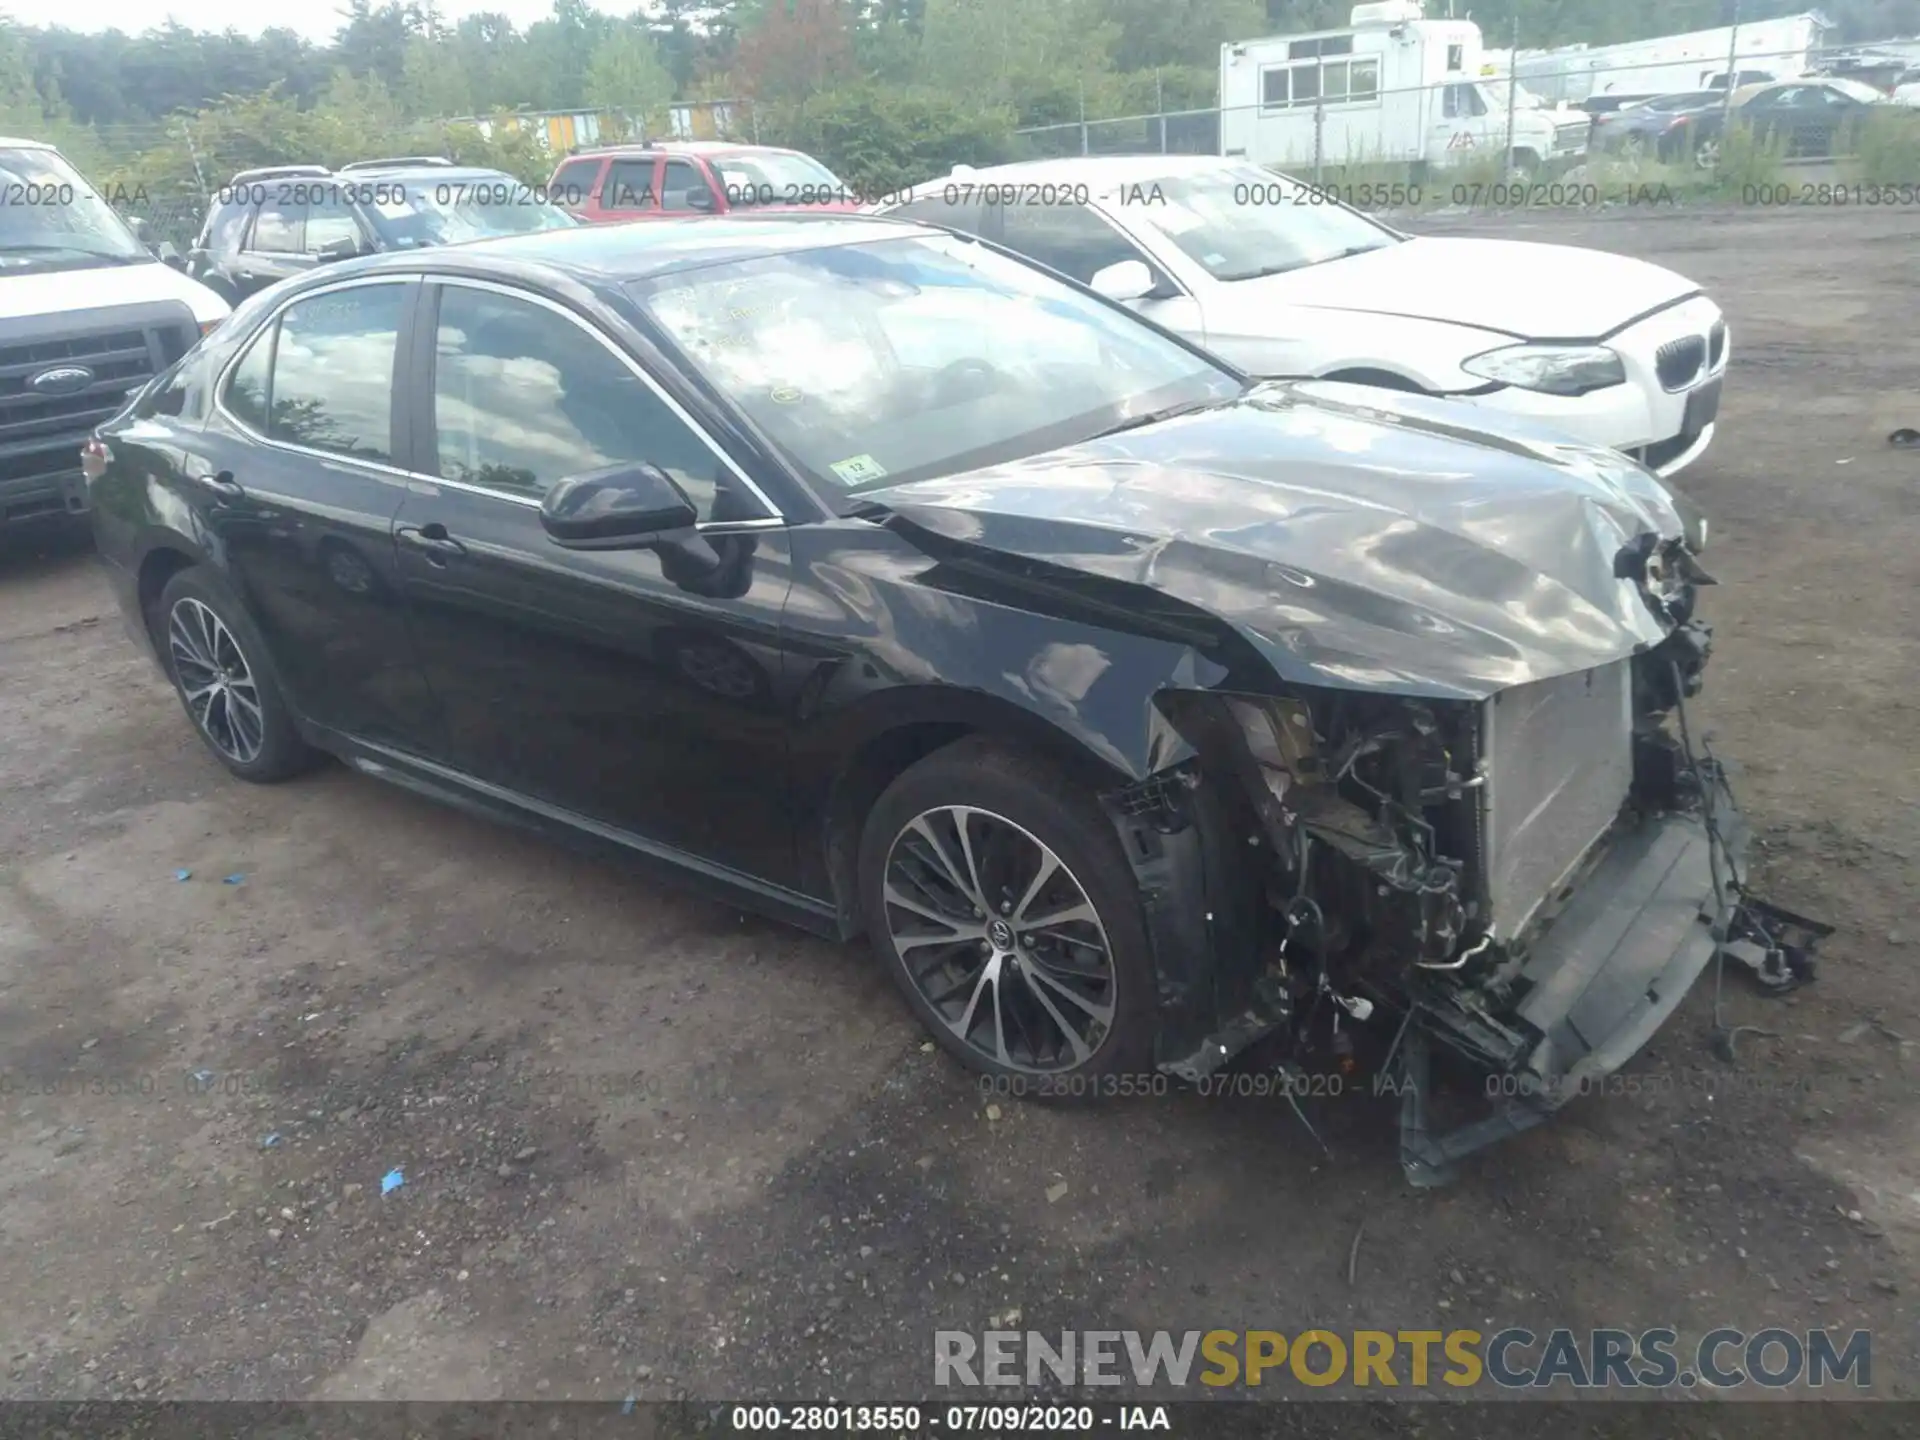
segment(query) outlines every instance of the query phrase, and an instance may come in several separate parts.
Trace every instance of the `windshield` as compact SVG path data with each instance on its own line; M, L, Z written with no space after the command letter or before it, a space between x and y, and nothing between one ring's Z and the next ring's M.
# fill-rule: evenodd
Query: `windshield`
M1386 247L1398 241L1393 232L1289 179L1253 166L1233 166L1198 174L1166 178L1127 190L1140 201L1126 205L1127 216L1158 230L1216 280L1231 282L1291 271Z
M798 251L706 268L633 287L636 295L690 364L723 392L826 493L851 492L957 472L1043 452L1175 410L1221 402L1240 394L1244 381L1115 308L976 243L952 236L919 235Z
M10 271L26 268L79 268L91 265L141 263L154 259L126 224L65 159L54 151L32 148L0 148L0 266Z
M713 161L730 208L812 203L839 198L847 193L845 184L822 164L808 156L795 153L767 152L722 155Z
M383 240L397 248L452 244L576 226L580 222L545 200L537 187L530 187L504 174L471 176L428 182L380 183L371 187L376 195L370 207Z
M1871 86L1861 81L1838 77L1827 82L1832 88L1853 99L1863 103L1874 104L1882 102L1885 98L1883 94Z

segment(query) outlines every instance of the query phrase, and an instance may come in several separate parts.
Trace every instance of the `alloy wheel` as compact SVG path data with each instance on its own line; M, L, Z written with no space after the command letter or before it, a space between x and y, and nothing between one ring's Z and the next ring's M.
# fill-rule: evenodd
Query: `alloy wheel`
M897 955L916 991L950 1032L973 1051L1004 1069L1027 1073L1069 1072L1092 1060L1114 1026L1118 979L1106 932L1083 886L1054 852L1024 828L992 812L963 805L926 810L901 829L890 847L883 876L885 919Z
M247 765L259 757L265 742L265 718L254 674L234 634L209 606L190 596L176 601L169 615L168 640L174 670L190 715L216 749L233 762Z

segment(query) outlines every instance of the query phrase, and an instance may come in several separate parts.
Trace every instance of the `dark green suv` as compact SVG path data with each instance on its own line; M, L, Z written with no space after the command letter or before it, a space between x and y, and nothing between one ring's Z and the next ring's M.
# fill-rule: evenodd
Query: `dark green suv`
M501 171L457 165L444 157L402 157L355 162L333 170L319 165L286 165L243 171L219 189L188 261L188 272L233 303L256 291L327 262L359 255L570 227L578 222L549 202L543 186L530 186Z

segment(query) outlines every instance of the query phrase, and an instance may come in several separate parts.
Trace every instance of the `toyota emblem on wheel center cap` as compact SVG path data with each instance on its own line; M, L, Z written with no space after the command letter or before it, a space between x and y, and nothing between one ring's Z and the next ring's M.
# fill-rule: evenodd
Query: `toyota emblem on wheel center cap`
M998 950L1007 951L1012 950L1014 937L1011 927L1003 920L995 919L989 924L988 933L991 942Z
M74 394L89 387L95 382L95 371L83 365L63 365L49 368L32 375L26 383L30 390L43 394L54 395Z

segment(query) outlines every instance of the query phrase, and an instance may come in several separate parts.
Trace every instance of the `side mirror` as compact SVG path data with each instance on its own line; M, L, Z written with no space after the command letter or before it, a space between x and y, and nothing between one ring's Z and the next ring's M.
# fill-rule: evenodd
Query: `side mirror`
M695 507L678 485L657 466L642 464L621 466L567 478L550 488L541 502L541 522L549 537L564 548L582 550L642 549L678 531L690 530L697 518Z
M149 243L149 225L144 217L134 216L127 216L124 220L137 240L144 244Z
M343 237L320 247L315 253L317 259L323 263L355 258L363 252L359 240L348 237Z
M1150 267L1140 260L1125 260L1105 267L1094 274L1090 282L1091 288L1104 297L1117 302L1130 302L1154 297L1158 284Z
M705 213L712 213L716 208L716 203L712 193L703 187L689 189L685 196L685 203L690 210Z
M184 273L187 268L186 261L176 246L170 241L161 241L155 248L154 253L161 263Z

